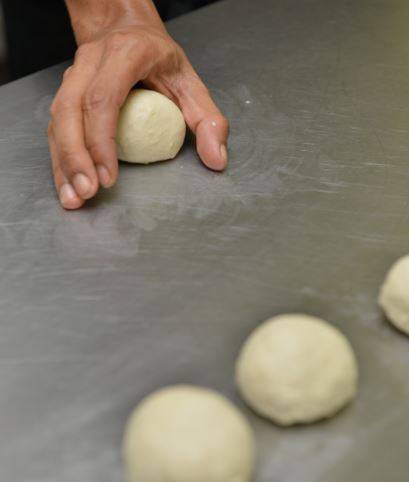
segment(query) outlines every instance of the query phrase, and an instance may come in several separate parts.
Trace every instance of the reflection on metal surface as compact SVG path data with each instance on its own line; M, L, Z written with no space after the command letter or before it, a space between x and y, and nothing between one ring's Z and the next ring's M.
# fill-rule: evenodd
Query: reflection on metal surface
M403 0L373 0L328 2L324 0L227 0L171 23L169 29L183 46L231 122L230 165L225 174L212 173L200 164L189 142L175 161L155 166L121 166L120 181L114 189L102 193L82 211L66 213L58 206L51 178L45 133L49 104L66 66L57 67L0 88L0 419L0 474L8 482L109 482L121 480L120 440L129 411L146 393L162 385L181 382L200 384L218 389L237 400L232 378L234 361L242 341L258 322L280 312L307 312L341 325L358 355L362 377L359 400L334 420L304 429L281 430L249 413L260 447L260 467L257 482L342 482L405 481L408 470L407 448L409 386L407 382L408 340L393 331L384 321L376 305L377 290L391 262L407 251L409 231L409 127L409 100L407 59L409 4Z

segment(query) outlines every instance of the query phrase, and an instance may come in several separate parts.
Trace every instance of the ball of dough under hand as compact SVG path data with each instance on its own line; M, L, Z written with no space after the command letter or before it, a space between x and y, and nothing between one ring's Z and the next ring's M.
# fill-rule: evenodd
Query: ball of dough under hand
M409 335L409 255L398 260L392 267L388 273L380 292L379 303L385 312L387 317L392 324L405 333Z
M253 332L243 346L236 365L236 376L238 387L244 399L255 411L281 425L288 425L313 422L333 415L355 397L357 389L358 371L355 356L347 339L336 329L329 324L317 318L299 314L289 314L276 317L266 321Z
M124 455L128 470L128 478L130 482L250 482L253 471L255 453L253 434L247 421L235 406L225 398L212 390L191 386L180 385L159 390L146 398L136 409L129 420L124 440Z
M167 97L157 92L144 89L137 89L130 92L120 112L117 129L116 138L119 159L129 162L146 164L174 158L179 151L184 141L186 130L184 118L179 108Z

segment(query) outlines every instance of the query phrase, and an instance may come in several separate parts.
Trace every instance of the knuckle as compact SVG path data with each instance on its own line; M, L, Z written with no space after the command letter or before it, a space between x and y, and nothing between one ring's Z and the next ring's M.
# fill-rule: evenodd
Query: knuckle
M183 47L176 43L176 48L179 59L181 70L183 70L187 68L189 68L193 70L193 68L190 63Z
M99 142L92 140L87 139L86 142L86 147L87 149L93 157L99 157L100 154L103 153L103 149L101 149L101 146Z
M74 67L70 66L64 71L63 75L63 79L66 79L72 71L72 68Z
M170 46L166 49L165 54L165 60L168 64L174 66L172 67L177 68L179 64L179 55L177 51L177 49L172 46Z
M107 48L111 51L115 52L120 50L130 42L134 40L134 35L130 32L120 31L116 31L118 32L113 32L107 39Z
M171 52L172 58L176 60L181 63L184 59L185 54L184 53L183 49L180 45L173 41L171 43Z
M184 85L190 90L191 89L196 92L197 95L204 98L210 98L211 100L211 95L209 90L199 76L196 71L194 71L191 67L184 72L182 77Z
M83 105L83 110L87 113L93 112L99 108L106 103L106 95L103 89L97 88L94 87L88 90L85 95Z
M57 95L54 99L51 105L50 110L51 117L54 118L58 117L61 113L71 109L72 108L72 104L68 98L64 95L60 94L57 94Z
M163 47L162 45L160 53L161 57L161 62L173 71L175 72L179 71L182 63L183 58L182 53L182 48L172 41L173 42L167 42Z
M105 140L99 140L92 138L90 135L86 140L86 148L89 153L94 160L107 165L112 165L112 151L111 147L115 144L114 138L109 138Z
M55 118L57 116L59 111L59 107L57 98L55 98L52 103L50 107L50 114L52 118Z
M229 122L227 118L221 114L218 114L216 117L216 121L220 126L222 129L228 131L229 129Z
M203 96L211 98L211 94L208 88L197 74L196 72L192 77L192 84L196 86L199 93Z
M72 150L73 149L63 143L59 146L59 151L61 162L64 166L66 168L72 170L78 165L78 156L76 152Z
M85 43L80 45L77 49L75 54L74 63L78 63L89 58L91 48L91 44L87 43Z

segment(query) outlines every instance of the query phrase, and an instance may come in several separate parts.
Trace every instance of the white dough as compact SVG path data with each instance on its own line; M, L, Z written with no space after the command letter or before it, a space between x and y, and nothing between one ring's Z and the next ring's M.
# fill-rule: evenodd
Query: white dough
M399 329L409 335L409 255L398 260L392 267L388 273L380 292L379 303L391 323Z
M159 390L146 398L135 410L128 423L124 439L124 456L127 467L129 482L250 482L253 473L255 454L253 434L248 422L235 406L224 397L209 389L184 385L178 385Z
M300 314L286 314L267 320L252 333L243 346L236 365L236 378L239 390L245 400L255 411L281 425L288 425L313 422L333 415L354 398L357 390L358 371L355 356L347 339L336 328L317 318Z
M184 141L186 130L184 118L179 108L167 97L157 92L144 89L137 89L131 91L121 109L117 129L116 140L119 159L129 162L146 164L174 158L179 151Z

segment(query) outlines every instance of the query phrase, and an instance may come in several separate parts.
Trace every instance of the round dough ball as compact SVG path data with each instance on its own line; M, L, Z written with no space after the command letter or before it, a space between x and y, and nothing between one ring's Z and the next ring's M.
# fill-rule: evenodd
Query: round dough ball
M129 420L124 439L124 457L127 465L129 482L247 482L251 480L254 466L255 450L252 430L244 417L234 405L225 398L212 390L191 386L180 385L162 389L149 396L137 407Z
M355 356L347 339L336 329L329 324L317 318L300 314L286 314L267 320L252 333L243 346L236 365L236 378L239 390L245 400L255 411L281 425L285 426L300 423L308 423L332 416L355 397L357 389L358 371Z
M380 292L379 303L391 323L396 327L407 334L409 334L409 256L405 256L397 261L392 267L388 273Z
M167 97L157 92L144 89L137 89L130 92L120 112L117 129L116 138L119 159L129 162L146 164L174 158L179 151L184 141L186 130L184 118L179 108Z

